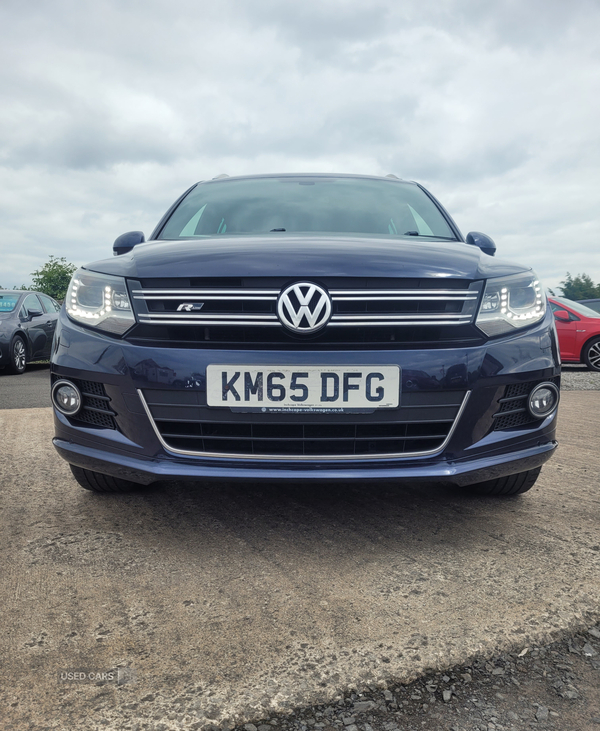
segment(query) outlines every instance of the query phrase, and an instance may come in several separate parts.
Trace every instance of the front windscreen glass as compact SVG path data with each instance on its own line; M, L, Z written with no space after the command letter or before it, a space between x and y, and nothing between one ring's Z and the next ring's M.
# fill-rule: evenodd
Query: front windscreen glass
M369 235L381 235L406 238L423 237L457 240L447 221L432 200L417 185L396 181L327 177L283 177L212 181L197 185L185 198L175 210L159 235L158 239L179 239L222 235L284 233L331 233Z
M0 293L0 313L5 312L13 312L19 300L20 295L16 294L8 293Z

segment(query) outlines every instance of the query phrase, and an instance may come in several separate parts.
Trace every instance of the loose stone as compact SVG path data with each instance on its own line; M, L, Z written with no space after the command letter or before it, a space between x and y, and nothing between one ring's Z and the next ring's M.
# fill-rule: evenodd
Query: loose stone
M549 710L546 706L540 705L537 710L535 715L536 719L538 722L547 720L549 715Z

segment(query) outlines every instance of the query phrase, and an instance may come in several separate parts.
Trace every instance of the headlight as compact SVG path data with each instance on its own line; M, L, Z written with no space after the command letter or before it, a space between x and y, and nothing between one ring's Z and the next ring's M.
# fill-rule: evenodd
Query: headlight
M488 280L485 287L483 298L476 321L477 326L489 337L498 336L535 323L543 319L546 309L546 297L541 284L533 272L525 273L508 277Z
M125 280L120 277L92 272L80 268L72 278L67 293L65 301L66 311L70 318L79 323L115 334L120 335L127 331L135 322L126 286Z

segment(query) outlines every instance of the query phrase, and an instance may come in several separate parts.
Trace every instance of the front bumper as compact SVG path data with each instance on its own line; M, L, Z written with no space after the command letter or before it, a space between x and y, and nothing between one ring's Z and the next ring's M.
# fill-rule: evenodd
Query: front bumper
M443 461L435 464L417 465L406 464L391 466L356 462L352 465L331 465L326 468L305 464L288 467L278 464L210 464L137 457L125 453L119 454L107 452L89 445L75 443L55 436L53 443L58 452L67 462L89 470L144 484L167 480L220 481L240 480L253 482L282 481L368 482L373 480L384 481L441 482L459 485L467 485L529 470L542 465L551 457L558 444L554 440L510 453L508 459L506 454L492 455L460 462Z
M543 420L513 428L494 430L493 414L507 385L559 379L560 368L550 312L544 322L528 331L476 347L426 350L328 351L245 351L140 347L102 335L71 323L61 314L51 367L53 378L81 379L103 384L115 414L116 429L78 423L55 411L55 448L70 464L144 484L160 480L293 480L362 481L381 480L434 481L466 485L535 468L549 459L555 449L556 412ZM167 448L157 432L138 394L145 389L177 394L190 388L202 391L204 374L209 363L276 364L399 364L403 375L402 390L425 391L463 390L470 395L449 439L441 451L427 455L327 458L264 457L244 455L189 454Z

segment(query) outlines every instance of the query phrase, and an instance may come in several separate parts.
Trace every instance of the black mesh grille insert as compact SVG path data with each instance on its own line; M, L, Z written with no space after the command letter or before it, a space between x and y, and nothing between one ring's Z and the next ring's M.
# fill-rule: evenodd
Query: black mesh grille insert
M115 418L116 414L110 407L110 399L107 395L103 384L91 381L73 379L73 381L80 391L83 398L83 404L82 408L75 417L70 417L75 421L115 430L117 429Z
M536 421L527 410L521 412L508 414L500 417L495 420L495 430L504 430L532 423Z
M527 407L527 402L528 396L532 389L543 381L534 381L507 385L501 399L499 399L499 406L498 410L494 415L494 430L504 430L531 424L539 420L532 416ZM559 386L560 382L560 378L556 378L551 381Z
M256 456L365 456L429 452L439 449L448 437L465 395L463 391L441 392L424 392L405 394L400 409L374 411L369 414L281 414L233 413L226 409L210 409L205 406L204 392L163 391L146 389L143 394L160 435L169 448L195 453L230 454Z

